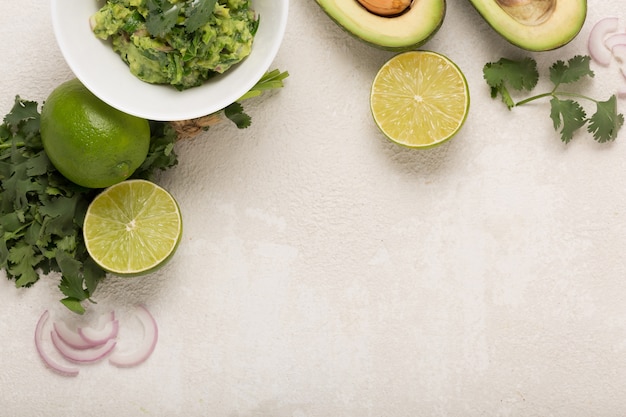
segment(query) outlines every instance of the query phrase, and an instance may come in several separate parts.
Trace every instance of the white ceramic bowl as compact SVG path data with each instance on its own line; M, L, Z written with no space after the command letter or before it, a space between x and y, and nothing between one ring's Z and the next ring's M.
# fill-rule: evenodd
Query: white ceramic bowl
M53 28L58 44L67 63L77 78L91 91L103 101L124 112L147 119L161 121L173 121L190 119L207 115L220 110L235 102L257 82L270 67L278 51L284 35L287 21L289 0L252 0L252 7L260 17L260 24L255 37L251 54L243 61L223 74L213 77L201 86L179 91L170 86L155 85L144 82L135 77L110 44L95 37L90 28L89 17L103 5L102 0L51 0L51 9Z

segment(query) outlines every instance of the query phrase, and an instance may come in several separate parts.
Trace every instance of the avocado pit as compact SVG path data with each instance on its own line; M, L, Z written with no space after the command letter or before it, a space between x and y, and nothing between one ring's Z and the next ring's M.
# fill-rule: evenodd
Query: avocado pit
M552 13L555 7L557 0L495 0L498 4L507 14L520 23L531 26L540 24L546 21Z
M357 0L365 9L374 14L385 17L392 17L405 13L410 7L413 0Z

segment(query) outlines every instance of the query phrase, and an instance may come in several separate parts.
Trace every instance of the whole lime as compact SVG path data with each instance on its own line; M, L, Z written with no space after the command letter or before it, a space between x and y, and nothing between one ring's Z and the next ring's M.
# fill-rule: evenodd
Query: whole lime
M40 133L45 152L56 169L69 180L79 185L90 188L104 188L125 180L142 164L148 153L150 142L150 126L147 120L127 114L112 107L94 95L77 79L72 79L56 87L44 102L41 113Z

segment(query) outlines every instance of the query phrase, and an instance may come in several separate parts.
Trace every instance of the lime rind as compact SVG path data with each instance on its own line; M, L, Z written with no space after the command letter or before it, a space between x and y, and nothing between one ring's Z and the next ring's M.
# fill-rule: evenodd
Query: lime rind
M465 76L458 66L444 55L431 51L420 50L400 53L391 58L381 67L373 81L370 96L370 106L375 123L382 133L394 143L407 147L425 149L437 146L449 140L457 134L466 121L469 112L470 100L469 87ZM428 71L428 65L433 66L435 70Z

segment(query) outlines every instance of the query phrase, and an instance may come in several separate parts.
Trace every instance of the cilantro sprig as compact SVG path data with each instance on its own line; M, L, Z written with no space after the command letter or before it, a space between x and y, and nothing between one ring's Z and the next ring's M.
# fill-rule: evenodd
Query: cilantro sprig
M594 99L583 94L562 90L562 85L574 83L585 77L594 77L594 72L589 68L590 56L576 55L566 63L560 60L555 62L549 69L549 78L554 87L549 91L517 101L513 99L510 89L518 91L530 91L536 87L539 77L536 61L528 57L518 60L512 60L503 58L496 62L487 63L483 69L483 76L490 88L492 98L500 97L509 110L536 100L550 98L550 115L555 130L560 132L561 140L567 144L571 141L575 132L586 125L586 130L593 135L594 140L603 143L615 140L624 122L624 116L617 111L617 102L615 94L605 101ZM596 110L590 118L581 104L576 99L590 101L595 104Z
M40 124L40 115L37 102L24 100L17 96L12 109L4 118L0 131L0 269L5 270L7 277L15 282L16 287L25 288L31 286L39 280L41 274L59 272L61 277L58 287L63 297L61 301L68 309L80 314L85 312L83 301L90 300L99 283L107 275L89 256L82 237L82 226L87 207L99 190L83 188L64 178L53 166L44 151L39 130ZM166 169L177 164L177 157L173 150L176 134L172 126L163 122L151 123L151 143L148 156L142 166L132 176L136 178L152 179L158 170Z
M230 121L236 125L238 129L245 129L251 125L251 116L245 110L242 102L252 98L257 97L270 90L282 88L284 85L284 81L289 75L288 71L281 71L277 68L266 72L257 82L253 87L236 101L225 108L214 113L188 121L178 121L170 122L175 126L180 138L194 137L200 131L207 131L210 127L222 122L225 119Z
M282 88L284 85L283 81L290 75L287 71L282 71L275 69L265 73L261 78L253 87L234 103L230 105L223 110L225 116L234 123L237 127L241 129L249 127L251 123L251 117L245 112L241 102L258 96L269 90Z

